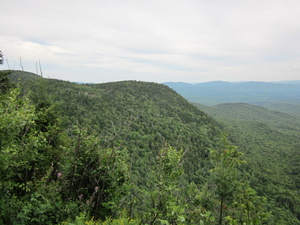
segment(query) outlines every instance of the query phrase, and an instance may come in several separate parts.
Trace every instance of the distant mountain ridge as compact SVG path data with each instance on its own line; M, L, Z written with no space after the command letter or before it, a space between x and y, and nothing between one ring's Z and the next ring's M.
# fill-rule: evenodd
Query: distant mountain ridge
M257 105L271 109L295 115L300 115L300 81L266 82L257 82L253 81L249 82L234 82L214 81L212 82L200 83L196 84L176 82L171 82L163 83L173 89L191 102L207 105L216 105L222 103L237 103L242 102Z

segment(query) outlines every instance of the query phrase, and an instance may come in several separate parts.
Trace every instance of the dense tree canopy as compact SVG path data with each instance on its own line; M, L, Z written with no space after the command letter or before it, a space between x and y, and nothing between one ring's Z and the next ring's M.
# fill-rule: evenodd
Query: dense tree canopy
M277 224L299 224L298 212L299 190L289 179L296 176L298 167L296 156L290 161L292 167L284 167L287 176L282 175L283 171L270 162L277 159L277 149L273 157L268 150L258 143L263 141L237 125L237 130L233 131L194 106L168 87L160 84L132 81L117 82L104 84L79 84L42 78L33 74L27 74L13 70L8 76L7 84L18 81L18 89L8 84L6 92L1 92L0 112L1 159L0 191L0 223L9 224L73 224L83 224L87 219L90 224L119 224ZM259 149L246 145L248 138L256 138ZM274 172L259 170L265 162ZM284 137L273 131L274 139L287 141ZM223 125L230 131L228 139L223 136ZM286 154L297 153L295 149L285 150ZM290 177L283 181L276 180L277 175L281 178ZM286 135L291 138L292 132L286 131Z
M269 198L269 208L272 210L278 224L299 224L300 208L298 207L300 203L299 182L299 161L300 125L299 120L296 116L265 109L257 106L241 103L229 104L222 104L203 108L206 112L219 120L229 132L232 141L243 150L247 162L242 168L244 172L248 174L251 185L256 190L259 195Z

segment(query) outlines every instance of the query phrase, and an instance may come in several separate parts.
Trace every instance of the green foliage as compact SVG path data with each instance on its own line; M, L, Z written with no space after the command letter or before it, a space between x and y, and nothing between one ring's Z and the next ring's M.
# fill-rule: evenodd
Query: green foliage
M232 204L236 190L238 186L239 182L237 175L237 166L242 162L240 158L241 153L237 151L235 146L230 146L226 138L223 138L224 147L219 150L211 150L211 158L214 167L211 172L212 179L213 191L217 198L219 206L219 213L218 220L220 225L223 224L224 214L225 209L227 209L227 205Z
M247 104L237 103L239 104L223 104L203 109L208 113L216 117L224 124L224 128L228 130L230 139L243 151L247 163L239 167L248 178L251 186L257 193L257 195L262 196L267 199L268 210L272 212L268 220L269 224L279 223L280 224L299 224L299 210L298 205L300 204L299 189L299 169L299 164L297 159L299 158L299 128L300 124L295 116L284 114Z
M4 94L8 92L10 89L14 87L14 85L10 80L10 74L13 72L11 71L0 71L0 94Z
M237 167L243 163L241 157L242 153L237 151L237 147L230 145L226 137L223 137L223 146L218 150L211 150L211 157L214 167L211 171L211 177L210 190L215 197L216 201L213 203L216 204L211 210L212 210L218 206L219 210L216 211L219 225L226 224L226 220L231 224L262 224L266 219L268 215L265 208L266 200L256 195L256 193L249 185L249 184L242 179Z
M97 218L103 218L108 215L117 215L118 203L125 191L128 178L127 152L123 149L102 148L100 139L95 135L87 135L86 131L75 128L71 134L72 141L61 133L59 122L53 113L53 107L50 100L41 91L34 107L27 96L21 97L18 89L14 89L5 95L1 95L0 109L1 165L1 182L0 187L2 194L0 201L2 223L13 224L50 224L59 222L62 218L73 217L80 211L91 213Z
M57 212L58 204L60 197L56 195L56 191L53 185L54 178L53 173L57 164L56 162L60 156L60 147L51 143L53 138L59 139L58 133L53 130L58 130L54 125L41 127L37 121L48 117L47 112L37 111L34 105L32 105L27 97L19 97L19 89L12 89L8 94L1 95L0 110L0 139L1 143L0 147L1 153L0 159L1 163L0 174L0 189L3 194L0 199L1 219L2 223L11 224L31 224L50 223L56 221L61 217ZM6 203L9 202L9 207Z
M61 225L140 225L142 221L138 220L134 220L126 217L126 213L124 214L122 214L120 218L114 219L108 218L104 221L94 220L94 218L90 219L85 216L84 214L80 214L78 217L77 215L74 222L72 222L66 221L61 223Z
M242 182L237 185L237 189L236 194L234 200L232 204L233 205L233 209L230 213L225 219L231 223L229 224L263 224L267 222L270 216L270 212L267 212L266 205L267 207L267 199L263 197L258 196L255 190L251 188L248 182Z
M146 210L143 216L146 223L149 224L174 224L186 221L185 220L183 214L184 210L184 206L180 198L180 193L179 184L183 174L183 170L182 159L183 153L169 146L164 146L159 152L156 158L156 163L153 165L151 173L144 190L142 191L143 195L143 201L146 202Z
M295 217L299 211L296 190L266 185L266 193L272 193L273 197L263 193L263 189L257 180L267 178L265 171L260 171L252 166L255 158L259 164L265 162L257 155L252 160L247 151L255 148L243 148L245 159L250 159L250 163L241 165L241 153L227 141L221 142L221 125L206 114L199 110L166 86L152 83L129 81L104 84L89 84L81 85L63 81L44 79L31 74L27 77L16 71L11 76L20 80L21 91L13 89L1 95L0 133L1 137L1 174L0 219L3 224L58 224L65 220L65 224L221 224L238 224L283 223L281 218L288 211L291 219L286 223L297 224ZM290 161L292 166L288 171L290 177L297 177L297 157ZM278 215L271 215L268 220L268 210L274 210ZM242 136L246 139L235 139L246 143L248 136ZM232 131L230 138L238 135ZM281 137L275 131L275 139ZM287 183L293 187L289 180L282 180ZM265 126L258 131L269 128ZM292 146L298 146L295 141ZM293 134L289 130L286 134Z
M214 196L212 192L209 191L208 185L198 187L195 183L189 183L191 184L184 185L181 189L181 195L184 196L185 214L186 224L214 224L216 220L216 216L210 211L214 208L213 203Z
M209 148L218 145L217 139L220 134L220 130L216 122L193 106L175 92L163 85L153 83L137 82L131 81L100 84L79 85L68 82L53 80L47 80L47 84L41 89L50 96L59 105L61 117L66 128L70 131L75 124L87 128L89 133L94 132L98 134L102 137L102 146L112 148L121 146L128 149L132 166L132 171L135 176L144 178L143 168L148 168L150 161L145 159L149 158L153 159L161 148L164 142L167 142L178 149L183 149L188 150L185 156L187 159L183 169L190 174L189 180L198 183L203 183L208 175L208 160ZM24 83L24 89L36 90L31 79Z
M75 127L72 133L73 137L73 141L69 151L66 154L65 164L61 167L61 175L60 179L63 184L64 188L62 192L66 199L74 201L78 201L82 212L86 212L92 215L97 219L103 219L105 216L110 215L116 216L119 210L119 201L127 190L127 183L129 178L127 161L128 159L127 151L118 149L104 148L101 145L101 139L95 135L88 135L85 130Z

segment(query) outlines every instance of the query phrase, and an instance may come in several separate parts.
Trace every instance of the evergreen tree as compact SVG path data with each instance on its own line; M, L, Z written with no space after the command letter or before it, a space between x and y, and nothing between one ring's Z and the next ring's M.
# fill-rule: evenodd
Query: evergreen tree
M217 216L219 225L228 223L233 224L262 224L269 215L266 210L266 199L256 195L256 193L242 177L238 169L238 166L245 162L241 160L242 152L237 151L237 147L230 144L225 136L223 138L223 147L218 150L211 150L211 159L214 167L211 171L211 179L212 195L215 195L216 199L215 204L215 212Z
M224 148L219 150L211 150L211 157L214 167L211 174L212 175L212 179L214 186L215 193L218 198L219 206L219 225L223 225L224 212L228 207L227 205L232 203L233 198L238 184L237 171L237 167L241 162L241 158L240 160L241 153L237 151L235 146L230 146L226 138L224 136L223 140L224 144Z
M4 94L8 92L10 89L14 87L14 84L10 81L9 77L11 73L11 71L0 71L0 94Z

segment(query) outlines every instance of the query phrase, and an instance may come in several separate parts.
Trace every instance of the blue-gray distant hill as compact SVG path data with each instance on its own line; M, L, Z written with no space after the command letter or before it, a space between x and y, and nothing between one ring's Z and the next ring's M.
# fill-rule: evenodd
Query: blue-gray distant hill
M295 115L300 115L300 81L267 82L232 82L215 81L211 82L201 83L196 84L177 82L173 82L163 83L173 89L191 102L207 105L214 105L222 103L236 103L241 102L253 104L265 107L271 109Z

